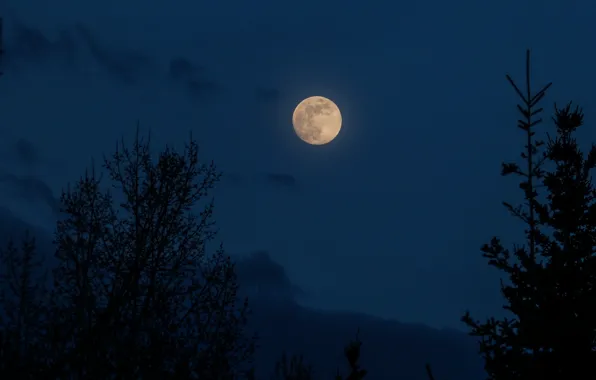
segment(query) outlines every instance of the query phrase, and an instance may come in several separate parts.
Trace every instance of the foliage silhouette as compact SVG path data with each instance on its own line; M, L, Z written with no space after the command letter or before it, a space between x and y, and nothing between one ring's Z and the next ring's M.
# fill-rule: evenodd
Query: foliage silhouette
M248 372L254 348L254 338L244 334L248 311L247 300L239 305L234 265L221 247L212 254L207 253L208 243L214 239L216 231L213 219L213 200L201 205L220 176L213 163L207 164L199 160L197 143L191 137L182 154L166 146L155 161L150 151L150 140L143 141L137 128L135 140L130 149L122 142L110 159L104 158L104 166L112 182L112 191L101 190L102 178L92 170L61 195L63 217L57 224L55 239L57 264L52 273L53 282L43 302L28 296L33 293L25 287L17 289L15 299L20 299L21 324L2 323L1 370L8 370L15 357L36 358L34 362L22 367L21 378L120 379L237 379ZM36 250L27 240L20 253L24 259L4 266L10 272L22 267L21 262ZM22 331L35 331L37 337L26 342L38 342L32 347L15 344ZM8 298L1 298L1 316L14 309ZM7 257L19 256L13 246L9 246ZM41 310L34 319L29 313L34 306ZM114 189L120 198L112 195Z
M315 379L313 367L309 364L305 363L302 355L292 355L289 361L285 351L281 358L276 362L273 380L311 380ZM357 334L356 339L348 343L344 349L344 356L348 363L349 373L345 380L362 380L366 377L368 371L361 368L359 362L362 343ZM429 380L435 380L430 364L426 364L425 369ZM335 380L344 380L338 368L335 376Z
M44 285L46 281L46 273L40 272L43 262L37 254L35 239L27 233L23 238L20 248L15 245L14 241L10 240L5 248L0 250L0 303L2 307L0 315L0 373L8 373L25 379L27 374L32 375L37 373L32 370L40 367L39 359L43 357L44 343L38 339L44 332L41 328L40 319L47 316L47 291Z
M306 363L302 355L292 355L289 361L286 353L284 352L281 357L276 363L273 380L314 380L314 371L311 365ZM350 373L344 380L361 380L365 378L367 371L360 368L359 362L360 354L360 348L362 344L357 335L356 339L348 343L344 349L344 356L348 362ZM338 368L335 380L343 380Z
M355 339L348 343L344 349L344 355L348 363L349 369L350 371L348 375L345 380L363 380L368 372L364 369L360 368L359 359L360 361L360 350L362 343L359 337L359 329ZM339 371L338 369L335 379L338 380L344 380Z
M284 352L281 358L276 362L274 380L313 380L314 378L312 366L304 362L304 359L302 355L292 355L289 361L286 353Z
M504 203L511 214L524 222L527 246L514 246L513 251L506 249L496 237L481 248L490 265L505 273L509 280L501 283L501 290L506 302L504 308L514 316L500 320L492 318L483 323L473 320L468 312L461 319L471 330L470 334L481 338L480 352L485 362L485 368L490 379L536 379L540 378L573 379L593 374L593 364L596 360L596 294L594 286L596 279L594 248L596 244L596 207L594 203L595 192L590 173L596 164L596 148L593 144L588 154L582 153L575 137L576 130L583 124L583 113L579 107L571 108L571 103L561 109L555 105L554 122L556 126L556 136L552 138L547 134L546 143L535 137L535 128L543 120L535 118L543 111L538 106L550 84L533 95L530 84L530 54L528 50L526 60L526 90L524 94L508 75L508 80L522 100L518 108L523 117L517 126L524 131L526 138L525 150L521 155L527 166L523 169L515 163L503 163L502 175L514 174L523 178L520 187L524 193L525 203L520 206Z

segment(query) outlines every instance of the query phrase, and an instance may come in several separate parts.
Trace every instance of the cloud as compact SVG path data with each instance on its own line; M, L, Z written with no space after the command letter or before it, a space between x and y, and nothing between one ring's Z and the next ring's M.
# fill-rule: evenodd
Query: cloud
M223 174L222 179L225 183L237 186L245 185L248 183L259 185L263 185L277 189L284 190L298 190L300 186L298 181L295 176L287 173L271 172L266 172L256 175L250 176L227 171Z
M13 54L22 59L35 62L40 62L43 60L47 59L52 51L52 42L38 29L21 24L16 24L14 27L14 47L11 49Z
M51 39L39 29L20 23L15 23L12 29L12 39L7 50L7 58L14 68L18 69L19 63L26 62L32 64L43 64L52 59L57 59L69 65L73 65L84 56L83 51L86 50L88 56L94 61L112 78L122 83L131 84L139 83L143 76L155 68L155 63L149 55L138 51L124 48L110 48L100 41L90 29L80 24L73 27L66 27L59 30L57 38Z
M196 76L197 72L202 69L202 68L192 62L188 59L183 57L178 57L171 60L170 59L168 76L173 80L178 81L182 80L185 81L193 80Z
M298 185L296 178L292 175L283 173L265 173L262 178L265 183L278 187L282 188L293 189L297 189Z
M36 64L41 64L53 59L62 59L64 62L71 63L75 60L78 52L75 40L71 32L65 29L59 31L57 40L51 40L39 29L26 25L17 22L12 29L12 39L8 45L6 53L7 62L12 64L13 68L20 66L15 63L20 63L24 62Z
M186 92L191 98L205 100L212 98L217 93L221 91L221 87L216 81L210 80L200 76L199 73L205 71L203 67L184 57L177 57L170 60L168 70L168 78L178 84L182 84L182 86Z
M8 62L12 64L12 69L18 69L21 62L40 65L52 59L57 59L71 66L81 62L84 57L97 63L100 68L113 79L118 82L129 85L140 84L145 78L162 76L163 80L170 80L176 82L185 93L192 99L208 100L218 93L222 91L222 86L215 80L204 77L205 68L185 57L176 57L171 59L165 73L159 69L154 58L147 54L137 50L119 47L117 48L108 46L90 29L86 25L79 24L59 30L57 38L52 40L39 29L23 24L14 24L11 45L7 53Z
M128 50L121 50L110 49L102 45L99 41L89 29L82 25L77 25L76 30L86 43L91 53L97 62L114 78L126 84L134 84L138 83L142 74L153 66L153 60L147 55L138 51Z
M292 283L288 277L284 268L278 263L272 260L268 252L263 250L259 250L251 253L247 256L240 259L236 264L236 271L241 289L245 292L249 293L254 296L270 299L271 298L293 300L297 297L305 295L305 292L299 287Z

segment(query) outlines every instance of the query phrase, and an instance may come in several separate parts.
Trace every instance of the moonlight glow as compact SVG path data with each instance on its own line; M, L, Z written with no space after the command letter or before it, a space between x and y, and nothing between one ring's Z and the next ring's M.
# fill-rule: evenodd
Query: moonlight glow
M306 99L299 103L294 111L292 119L294 129L297 135L304 141L313 145L321 145L326 144L336 138L340 131L342 123L342 119L340 111L336 104L332 101L324 97L318 96L314 96Z

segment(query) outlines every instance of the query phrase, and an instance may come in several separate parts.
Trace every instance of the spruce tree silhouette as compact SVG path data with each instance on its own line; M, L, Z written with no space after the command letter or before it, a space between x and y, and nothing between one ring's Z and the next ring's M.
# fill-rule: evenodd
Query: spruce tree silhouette
M155 159L150 152L150 140L141 140L138 132L130 150L122 143L110 159L103 160L117 196L101 188L102 178L92 170L61 195L64 217L58 222L55 237L57 266L53 270L53 284L43 302L31 297L18 310L30 311L35 305L38 318L21 319L21 325L5 323L0 326L4 344L0 353L2 378L14 378L8 367L15 356L33 358L20 367L20 378L87 379L237 379L248 373L254 348L254 338L244 334L248 311L247 301L238 303L234 264L220 246L213 255L208 253L208 244L215 236L212 200L201 205L220 176L213 165L199 160L197 143L191 137L182 154L168 147ZM26 344L14 345L24 325L37 335ZM0 316L11 312L14 306L2 298ZM15 299L25 294L17 286ZM21 250L21 255L34 250L28 246Z
M281 357L276 363L274 373L273 380L313 380L314 378L313 370L312 366L306 363L302 355L292 355L289 361L286 353L284 352Z
M350 371L345 380L360 380L364 379L367 373L367 370L361 368L359 363L360 357L360 351L362 344L362 342L359 337L359 328L357 333L356 338L347 344L344 349L344 355L348 363L349 369ZM338 380L344 380L338 369L335 379Z
M473 320L468 311L461 320L470 327L472 336L480 337L480 352L484 359L489 379L565 379L590 378L595 376L594 365L596 361L596 262L594 251L596 244L596 217L595 192L590 173L596 165L596 148L593 144L587 155L581 152L575 137L576 130L583 124L583 113L579 107L555 107L556 137L546 134L546 144L535 136L535 127L543 121L536 116L543 111L538 106L550 84L532 95L530 84L530 51L526 57L526 94L522 92L508 75L508 80L522 100L522 104L517 107L524 119L518 121L518 127L524 131L526 139L525 151L520 156L526 161L524 169L515 163L503 163L502 175L514 174L522 178L520 186L524 193L525 204L518 206L503 202L511 214L525 223L527 246L514 246L512 251L505 249L497 237L482 247L483 256L487 258L490 265L505 273L508 279L501 282L501 291L506 301L504 308L514 316L499 320L492 318L483 323Z
M276 362L274 371L273 380L312 380L315 378L313 366L305 362L302 355L292 355L289 361L286 353L284 352L279 360ZM349 342L344 348L344 356L348 363L349 373L345 380L361 380L365 378L367 370L361 368L359 363L360 357L360 351L362 343L359 337L359 329L355 339ZM344 380L338 369L334 378L337 380Z

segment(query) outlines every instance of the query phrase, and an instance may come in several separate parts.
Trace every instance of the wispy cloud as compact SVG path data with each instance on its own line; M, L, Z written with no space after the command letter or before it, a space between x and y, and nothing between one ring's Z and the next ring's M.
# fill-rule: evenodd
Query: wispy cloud
M191 61L187 58L183 57L177 57L170 60L169 66L169 70L168 74L171 79L175 81L186 81L193 80L196 76L199 71L204 69Z
M248 184L261 185L276 189L285 190L298 190L300 186L299 182L295 176L289 173L271 172L266 172L254 175L250 175L233 172L224 172L223 179L224 183L236 186L240 186Z
M142 51L119 46L110 46L88 27L82 24L61 28L58 32L58 37L53 39L49 37L40 29L20 23L15 23L12 28L11 39L8 43L7 61L11 70L18 70L21 64L40 65L45 64L49 61L56 60L68 65L67 69L73 69L77 64L87 66L89 58L96 63L98 68L115 81L122 84L133 85L140 84L149 78L159 78L166 81L172 81L179 86L181 91L185 93L192 99L209 99L224 89L217 80L205 76L205 68L188 58L181 56L170 59L168 67L164 69L158 65L156 57Z
M151 57L142 52L125 49L116 50L108 48L98 40L94 34L86 27L82 25L77 25L76 30L86 43L91 53L97 62L113 77L127 84L134 84L138 83L143 73L154 68L154 63Z
M14 40L8 50L7 55L8 59L15 57L24 60L36 62L38 63L44 60L46 60L53 50L53 43L38 29L21 24L16 24L14 27Z
M288 189L298 189L298 183L295 177L292 175L284 173L264 173L263 176L263 181L271 185Z

